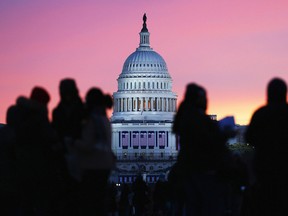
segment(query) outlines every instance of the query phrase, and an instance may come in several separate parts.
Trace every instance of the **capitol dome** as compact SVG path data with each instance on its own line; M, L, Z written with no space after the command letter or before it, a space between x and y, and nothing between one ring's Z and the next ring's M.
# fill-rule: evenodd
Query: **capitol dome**
M158 53L154 51L149 46L149 49L145 48L143 49L141 46L127 58L123 66L122 73L120 76L125 75L131 75L140 73L159 74L164 74L168 77L170 77L168 73L168 71L166 63L162 57Z
M113 93L114 105L113 114L111 118L112 121L133 121L135 120L172 121L176 110L176 94L172 92L172 80L169 74L165 60L156 52L150 47L150 34L147 28L146 21L147 19L145 14L143 20L143 26L140 33L140 41L139 46L136 51L129 55L125 61L123 66L122 71L117 80L118 82L118 91Z

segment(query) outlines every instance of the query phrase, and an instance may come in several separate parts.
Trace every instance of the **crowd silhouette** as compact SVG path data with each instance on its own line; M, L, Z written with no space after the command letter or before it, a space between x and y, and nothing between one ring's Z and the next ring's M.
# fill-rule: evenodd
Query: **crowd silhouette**
M270 215L283 216L288 214L288 156L288 119L287 86L284 80L275 77L267 85L267 104L255 111L245 134L246 142L253 147L253 161L250 165L241 154L233 152L227 147L227 140L236 135L235 128L227 127L221 128L216 120L211 119L206 112L208 100L206 90L195 82L187 85L184 99L180 105L174 120L173 131L180 139L180 149L177 160L169 172L168 179L158 179L157 183L148 185L140 174L132 184L122 184L121 186L109 181L109 177L116 164L116 159L111 148L111 126L105 110L112 108L113 102L112 97L103 93L101 89L94 87L88 90L83 103L74 79L68 78L60 81L59 89L60 101L52 113L52 122L48 117L48 105L51 95L43 88L37 86L33 88L29 97L19 96L15 104L8 108L6 118L6 125L0 129L0 216L100 216L104 215L123 216L225 216L263 216ZM256 178L252 181L248 171L250 166Z

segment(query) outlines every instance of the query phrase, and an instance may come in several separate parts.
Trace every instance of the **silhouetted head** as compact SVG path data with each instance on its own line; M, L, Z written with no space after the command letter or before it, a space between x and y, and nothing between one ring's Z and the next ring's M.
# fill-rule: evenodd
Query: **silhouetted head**
M274 78L269 82L267 90L268 96L268 104L279 104L286 103L287 90L287 86L284 80L283 80L279 78Z
M40 102L38 103L45 105L46 107L49 101L50 101L50 97L49 94L44 88L40 87L34 87L32 90L30 97L30 99L35 101Z
M79 97L78 89L76 84L75 80L70 78L66 78L66 79L61 80L60 85L59 87L61 100L67 102Z
M17 122L18 118L19 119L17 115L17 110L16 106L10 106L7 111L6 114L6 121L7 125L14 126Z
M87 92L85 100L86 100L86 107L88 111L89 112L95 109L96 108L103 108L104 110L107 108L112 108L113 103L110 95L104 95L101 89L97 88L93 87L95 88L92 88Z
M191 83L186 86L186 91L184 101L191 105L192 106L199 108L204 111L206 111L207 107L207 103L206 90L202 87L194 83Z

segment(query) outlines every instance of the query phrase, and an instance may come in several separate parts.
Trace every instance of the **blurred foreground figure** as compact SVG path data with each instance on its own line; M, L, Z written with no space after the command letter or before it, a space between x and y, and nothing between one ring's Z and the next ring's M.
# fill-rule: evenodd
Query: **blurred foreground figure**
M8 111L6 115L6 125L0 128L0 201L1 199L0 206L0 215L11 216L15 216L19 211L19 197L17 191L17 178L15 158L14 147L16 143L15 131L14 131L12 126L13 122L11 118L13 115L11 117L11 112Z
M100 89L96 88L91 88L86 95L86 103L87 115L82 130L82 139L75 142L75 150L78 156L79 164L82 174L80 194L81 203L81 215L85 216L94 215L100 215L98 216L107 215L107 203L108 181L111 170L115 165L115 159L111 147L111 127L108 117L107 119L106 109L112 107L112 98L108 95L104 95Z
M133 199L133 204L135 216L141 216L146 215L147 209L147 205L149 201L148 196L148 187L146 183L141 175L139 175L135 180L132 185L132 189L134 194Z
M16 173L17 177L16 181L21 215L38 216L55 215L55 191L56 177L55 170L53 146L56 142L56 136L48 120L48 112L47 105L50 99L50 97L47 91L41 87L35 87L32 91L30 98L20 97L17 100L16 105L10 107L7 116L8 124L14 129L15 135L14 153Z
M52 123L62 141L66 138L79 139L81 136L81 125L83 118L84 110L84 106L79 95L78 89L76 83L73 79L67 78L62 80L61 80L59 88L60 94L60 101L56 108L53 111L53 119Z
M175 118L173 129L174 133L180 137L180 150L177 163L172 169L168 180L174 185L174 190L173 194L176 198L174 210L174 215L212 216L223 216L226 209L225 200L226 185L217 174L225 165L229 154L225 144L229 134L220 130L216 121L212 120L206 113L207 103L206 93L205 89L193 83L187 86L184 100L181 104Z
M71 159L66 156L69 154L67 147L68 143L73 143L77 139L81 139L82 123L84 116L84 106L79 94L77 86L75 80L70 78L66 78L61 80L59 87L60 101L57 106L53 111L52 118L52 123L53 127L56 131L60 141L59 149L58 147L57 151L57 155L55 159L57 165L59 184L59 188L58 201L59 205L58 209L64 215L75 216L79 216L78 203L78 194L79 182L72 176L68 166L67 165Z
M287 94L287 85L282 79L276 78L269 82L267 90L267 105L260 108L253 114L251 121L246 133L246 139L248 143L255 147L255 153L254 166L256 177L256 185L254 189L250 204L249 215L288 215L288 167L288 115Z

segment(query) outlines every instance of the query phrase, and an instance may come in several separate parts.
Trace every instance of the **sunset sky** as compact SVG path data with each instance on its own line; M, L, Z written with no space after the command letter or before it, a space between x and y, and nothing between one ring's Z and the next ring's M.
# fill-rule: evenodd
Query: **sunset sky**
M208 93L209 101L208 114L217 114L219 119L228 115L234 115L238 124L248 124L253 111L266 102L266 86L269 80L274 77L281 77L288 83L288 0L280 0L152 0L51 0L47 1L33 0L1 0L0 8L0 123L5 123L5 117L7 108L14 103L19 95L29 96L31 89L36 85L45 87L51 94L52 99L49 105L50 112L59 101L58 89L59 81L63 78L70 77L76 79L82 98L88 89L93 86L101 87L104 92L112 94L117 88L117 78L121 72L124 61L138 47L143 13L147 14L147 23L150 34L151 47L163 57L167 63L169 72L173 80L173 91L178 94L178 100L181 101L187 82L195 82L205 87Z

